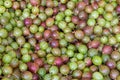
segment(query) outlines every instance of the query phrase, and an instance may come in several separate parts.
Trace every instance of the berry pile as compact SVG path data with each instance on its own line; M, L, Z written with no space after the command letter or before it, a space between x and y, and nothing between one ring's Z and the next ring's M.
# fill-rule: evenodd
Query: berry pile
M120 10L120 0L0 0L0 80L120 80L120 24L119 20Z

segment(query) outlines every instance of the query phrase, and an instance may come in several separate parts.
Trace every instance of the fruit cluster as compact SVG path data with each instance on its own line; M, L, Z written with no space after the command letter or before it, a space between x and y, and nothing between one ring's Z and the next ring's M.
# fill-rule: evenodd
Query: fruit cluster
M119 20L120 10L120 0L0 0L0 80L120 80L120 24Z

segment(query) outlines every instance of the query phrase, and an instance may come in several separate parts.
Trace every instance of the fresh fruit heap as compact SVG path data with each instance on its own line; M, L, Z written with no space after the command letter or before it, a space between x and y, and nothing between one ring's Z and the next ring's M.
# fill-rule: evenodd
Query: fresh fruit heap
M120 24L119 20L120 10L120 0L0 0L0 80L120 80Z

